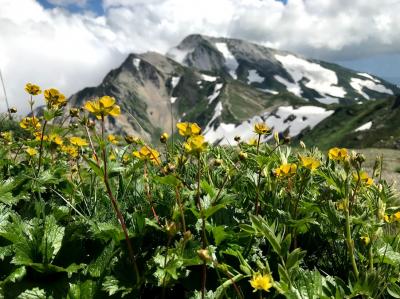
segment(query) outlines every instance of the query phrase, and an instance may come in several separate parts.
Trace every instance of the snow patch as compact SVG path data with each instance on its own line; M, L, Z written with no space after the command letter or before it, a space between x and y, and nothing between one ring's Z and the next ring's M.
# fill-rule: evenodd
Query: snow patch
M171 97L170 100L171 104L174 104L178 98L176 97Z
M138 71L140 67L140 65L141 59L137 58L133 58L133 64Z
M380 83L380 80L377 79L370 75L371 74L365 73L356 73L359 75L365 77L374 81L377 83Z
M305 86L318 92L323 97L330 96L342 98L346 95L346 91L342 87L336 86L338 83L338 79L336 74L334 71L324 68L319 64L310 62L292 55L285 55L285 56L276 54L275 57L283 66L294 80L296 84L304 78L306 78L308 82L305 83ZM298 93L296 93L288 89L290 91L297 95L299 95L298 89L293 87L292 89Z
M219 83L214 86L214 90L212 95L208 96L208 104L211 104L219 95L221 91L222 86L223 88L223 83Z
M219 52L223 55L225 60L225 64L229 71L229 73L233 79L237 79L236 70L239 65L232 53L230 51L226 43L215 43L215 45Z
M296 83L289 82L289 81L282 77L278 75L274 75L275 80L276 80L286 86L287 90L292 93L300 97L302 92L301 87Z
M279 93L278 91L267 89L260 89L259 87L259 90L263 92L268 93L275 95Z
M201 74L201 76L204 81L213 82L217 80L217 77L207 75L203 74Z
M254 83L260 83L264 82L265 78L260 76L257 70L249 70L248 78L248 82L249 84Z
M206 140L212 143L221 140L220 144L233 144L235 135L241 136L242 140L247 140L254 137L254 124L260 122L264 122L275 131L282 132L288 129L289 131L289 136L296 136L305 128L310 127L311 129L324 119L331 115L334 111L315 106L303 106L295 109L293 106L280 106L274 113L266 112L260 116L256 116L238 125L226 123L222 123L216 128L211 127L211 120L209 123L205 131ZM217 108L215 114L217 114Z
M364 80L357 78L351 78L350 84L352 87L354 89L359 93L366 99L370 99L370 98L363 90L364 88L381 93L383 93L393 95L393 91L387 88L383 85L370 80Z
M368 122L355 129L355 132L368 130L371 129L372 125L372 121Z
M182 77L177 76L173 76L175 77L172 77L171 82L173 90L178 84L181 78Z
M324 96L326 97L318 98L316 98L314 99L324 104L334 104L339 103L339 99L337 98L332 97L328 96Z

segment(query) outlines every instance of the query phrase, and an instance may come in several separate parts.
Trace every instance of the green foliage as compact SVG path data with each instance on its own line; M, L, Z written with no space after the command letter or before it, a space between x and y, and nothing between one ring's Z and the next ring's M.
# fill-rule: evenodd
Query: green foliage
M239 143L237 147L200 146L198 151L185 151L185 143L190 136L165 143L158 151L138 138L125 144L122 136L107 138L104 120L98 120L98 128L88 125L86 113L78 112L79 127L64 128L53 121L61 111L47 111L40 130L29 127L26 131L30 138L2 137L0 152L0 291L3 298L255 298L263 297L296 298L400 298L400 204L397 194L381 177L382 163L377 163L371 172L367 173L362 155L348 152L342 157L327 155L315 148L293 150L283 143L252 145ZM81 145L73 145L71 136L79 136L84 139ZM55 135L60 137L64 144L54 142ZM65 146L70 146L76 151L69 151ZM46 138L41 139L39 133L43 133Z

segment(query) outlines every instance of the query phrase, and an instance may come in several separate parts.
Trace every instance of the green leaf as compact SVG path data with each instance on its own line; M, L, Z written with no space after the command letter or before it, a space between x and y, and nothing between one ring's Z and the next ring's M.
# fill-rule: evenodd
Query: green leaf
M217 226L212 228L212 231L215 242L217 246L223 241L230 236L226 231L227 228L226 227L221 225L222 226Z
M207 181L203 180L201 180L200 185L202 190L203 190L211 197L209 198L214 198L216 195L216 191L214 187L215 186L210 185Z
M215 299L223 298L224 295L226 290L235 283L239 281L245 277L243 274L239 274L227 280L218 287L215 292Z
M177 177L173 175L166 175L166 176L159 177L161 176L155 176L154 179L157 182L161 184L168 185L172 187L175 187L179 185L180 183L179 179L175 178Z
M20 267L16 269L11 273L7 276L7 278L2 281L2 285L3 284L7 282L12 282L14 283L21 280L26 274L27 272L25 267Z
M17 298L18 299L46 299L46 294L44 290L36 287L30 290L27 290L20 294Z
M95 298L96 288L96 284L94 281L90 280L86 280L85 282L80 282L76 284L69 284L70 287L66 298L69 299L88 299Z
M107 292L108 292L109 296L110 296L114 295L118 293L123 293L119 296L124 297L132 292L134 290L131 288L120 285L120 283L118 279L113 276L106 276L102 285L102 289Z
M52 215L46 217L44 225L44 229L43 236L41 244L40 249L44 257L44 262L49 263L53 260L59 251L61 247L64 234L65 228L61 226L58 226L55 217Z
M98 177L103 178L104 176L104 172L101 166L100 168L95 161L84 156L83 157L83 158L87 163L89 166L95 173Z
M299 248L297 248L291 252L288 256L286 262L286 269L289 270L293 267L299 264L306 254L306 251L303 251Z
M264 219L260 216L258 216L250 215L250 217L252 224L256 231L265 237L266 237L269 242L276 253L281 256L281 252L282 252L279 239L278 238L275 234L272 228L265 219Z
M387 290L388 294L394 298L400 298L400 286L395 283L392 283L388 285Z
M94 277L100 277L104 272L110 265L111 260L114 255L114 242L110 242L104 249L101 254L97 257L97 259L88 266L87 270L93 278Z

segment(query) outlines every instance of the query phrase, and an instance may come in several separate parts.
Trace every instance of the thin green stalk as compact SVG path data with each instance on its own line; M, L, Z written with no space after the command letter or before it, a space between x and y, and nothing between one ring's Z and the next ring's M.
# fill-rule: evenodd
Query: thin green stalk
M350 221L349 206L345 207L345 224L346 242L347 246L353 271L357 279L359 277L359 273L357 265L355 260L354 249L354 242L351 237Z
M112 203L113 208L116 214L124 233L131 261L133 264L134 271L136 275L136 280L139 285L140 281L140 275L135 256L130 240L125 221L123 216L118 206L117 201L112 192L108 177L107 164L106 150L105 145L103 145L102 154L103 152L104 177L103 177L107 192L110 199ZM103 142L104 140L104 130L105 132L104 123L104 116L102 116L101 123L102 137Z
M43 144L44 134L47 123L47 122L45 119L43 126L41 134L40 144L39 153L39 157L37 173L39 175L40 170L41 166L42 155L43 151Z
M197 205L201 216L202 222L202 233L201 237L202 241L202 249L205 249L207 245L206 239L205 226L205 215L204 215L201 203L200 196L200 190L201 168L201 159L200 152L197 157L198 161L197 183ZM205 259L203 262L202 271L201 289L202 299L206 298L205 297L206 282L207 274L207 267Z

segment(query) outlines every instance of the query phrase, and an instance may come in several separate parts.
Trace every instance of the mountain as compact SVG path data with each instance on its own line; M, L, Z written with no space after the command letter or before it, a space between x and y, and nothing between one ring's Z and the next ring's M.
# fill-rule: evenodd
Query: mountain
M108 128L115 131L141 135L148 139L156 140L162 131L170 132L177 121L194 121L201 125L206 137L210 142L221 143L232 143L235 135L240 135L245 139L252 137L252 127L255 122L263 120L277 131L285 132L291 136L295 136L305 129L311 129L319 123L333 114L335 108L356 103L370 103L373 99L380 98L399 93L398 87L372 75L355 72L337 65L321 61L309 59L289 52L272 49L237 39L217 38L200 35L190 35L165 55L152 52L141 54L130 54L120 67L109 72L99 86L86 88L71 96L70 103L80 107L86 100L104 95L114 96L122 109L122 115L116 120L111 118Z
M348 105L339 107L327 118L322 121L308 132L304 131L296 137L302 139L309 145L317 145L321 148L326 149L335 146L340 146L352 148L369 147L380 147L400 149L400 95L384 99L358 104Z

